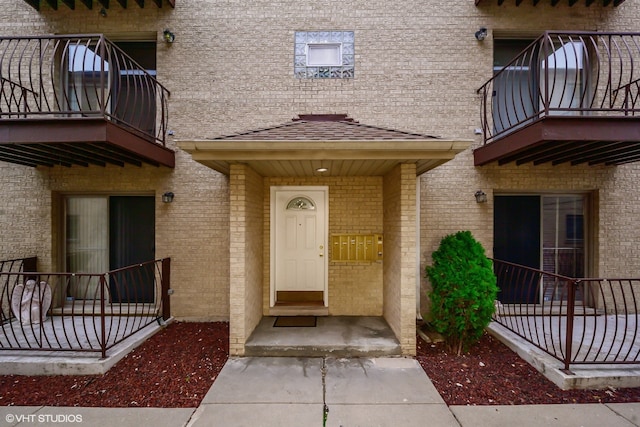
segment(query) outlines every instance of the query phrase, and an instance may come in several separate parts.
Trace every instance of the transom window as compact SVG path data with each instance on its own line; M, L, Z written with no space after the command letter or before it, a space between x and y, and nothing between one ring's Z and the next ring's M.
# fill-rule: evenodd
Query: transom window
M295 35L294 62L294 76L301 79L314 78L354 78L354 31L297 31Z
M315 206L314 202L309 199L305 197L296 197L290 201L287 205L286 210L315 210Z

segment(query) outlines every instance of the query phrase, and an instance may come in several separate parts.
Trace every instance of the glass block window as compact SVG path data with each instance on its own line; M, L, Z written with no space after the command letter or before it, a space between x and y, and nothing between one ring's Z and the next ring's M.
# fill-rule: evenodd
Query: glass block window
M297 31L295 35L294 68L295 78L354 78L354 31Z

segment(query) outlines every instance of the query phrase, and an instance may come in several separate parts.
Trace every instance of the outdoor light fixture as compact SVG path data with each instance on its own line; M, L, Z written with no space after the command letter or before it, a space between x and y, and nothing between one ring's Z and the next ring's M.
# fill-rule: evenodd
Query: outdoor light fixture
M163 37L166 43L173 43L175 40L175 34L168 29L165 29L163 33Z
M320 167L315 170L320 173L326 172L329 170L325 167Z
M103 6L99 12L100 16L105 17L107 16L107 12L105 8Z
M477 203L486 203L487 201L487 197L486 193L481 190L477 190L474 195Z
M172 192L165 192L162 196L162 201L165 203L170 203L173 201L174 197L174 193Z
M478 41L482 41L487 37L488 33L488 32L487 28L483 27L482 27L477 31L475 33L475 37Z

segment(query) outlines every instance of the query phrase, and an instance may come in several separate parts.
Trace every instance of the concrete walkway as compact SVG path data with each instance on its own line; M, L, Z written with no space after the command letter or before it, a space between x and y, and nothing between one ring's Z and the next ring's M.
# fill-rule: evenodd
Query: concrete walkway
M519 426L572 426L597 427L640 426L640 403L620 404L502 406L447 406L417 362L410 358L321 358L250 357L229 359L199 408L188 409L132 408L0 407L0 426L59 426L63 425L137 427L145 426L172 427L222 426L227 427L311 427L324 425L334 427L399 427L449 426L458 427Z

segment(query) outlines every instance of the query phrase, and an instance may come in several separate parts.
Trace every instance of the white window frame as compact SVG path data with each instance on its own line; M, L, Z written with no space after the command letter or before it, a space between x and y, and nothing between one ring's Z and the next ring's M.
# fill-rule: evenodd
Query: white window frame
M306 48L306 66L342 66L342 43L307 43ZM312 62L310 52L315 48L319 49L324 48L332 48L337 49L337 58L335 62Z

